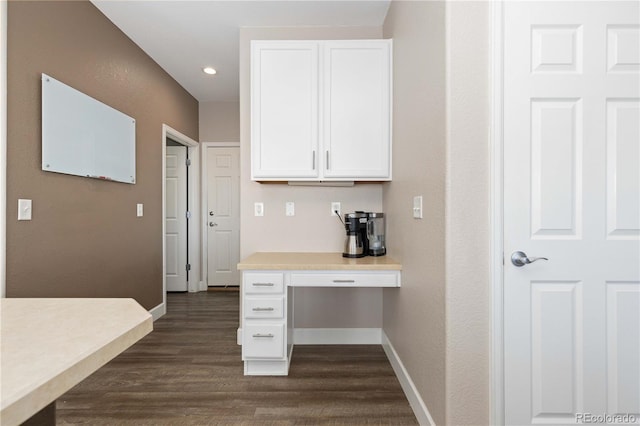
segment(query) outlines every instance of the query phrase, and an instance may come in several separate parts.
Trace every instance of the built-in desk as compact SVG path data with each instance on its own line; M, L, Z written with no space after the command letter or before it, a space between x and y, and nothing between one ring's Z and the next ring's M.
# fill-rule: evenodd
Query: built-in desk
M153 327L151 315L132 299L65 299L61 298L41 299L2 298L0 302L1 377L0 390L0 424L7 426L17 425L28 420L32 416L40 412L34 424L55 424L55 400L70 389L151 331Z
M240 262L237 267L242 273L242 357L245 369L245 375L287 375L293 348L293 320L294 300L291 289L295 287L329 287L333 288L350 287L400 287L402 265L387 256L352 259L342 257L341 253L283 253L269 252L253 254Z

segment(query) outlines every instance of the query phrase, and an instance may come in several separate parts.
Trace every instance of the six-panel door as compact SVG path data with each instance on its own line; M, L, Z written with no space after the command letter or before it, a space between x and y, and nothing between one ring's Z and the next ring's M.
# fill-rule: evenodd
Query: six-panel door
M588 423L590 415L634 415L640 420L640 34L638 2L504 2L504 242L505 420L507 424L565 424ZM518 267L509 259L516 250L531 256L549 258Z

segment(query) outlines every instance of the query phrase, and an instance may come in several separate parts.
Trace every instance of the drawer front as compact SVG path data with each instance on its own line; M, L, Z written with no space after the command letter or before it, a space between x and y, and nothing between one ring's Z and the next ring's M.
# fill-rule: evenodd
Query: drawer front
M249 319L258 319L262 318L277 319L283 318L284 308L284 297L265 297L261 298L251 297L246 297L244 300L244 318Z
M316 273L291 273L291 285L298 287L399 287L399 273L393 272L389 272L373 273L369 272L363 273L343 273L337 272L325 273L320 272Z
M243 330L243 343L242 348L243 360L248 358L257 359L267 358L272 359L276 358L280 359L284 358L285 353L284 346L284 324L274 324L258 325L245 323Z
M243 278L244 292L247 294L283 294L284 285L283 274L281 273L244 273Z

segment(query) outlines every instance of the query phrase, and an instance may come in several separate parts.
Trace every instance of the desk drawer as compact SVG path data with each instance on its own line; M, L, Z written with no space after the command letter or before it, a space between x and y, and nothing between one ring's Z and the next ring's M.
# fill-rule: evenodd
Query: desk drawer
M285 353L284 346L284 324L274 324L258 325L245 323L243 331L243 342L242 349L243 359L250 358L258 359L269 358L284 358Z
M340 272L332 272L326 273L322 272L306 273L291 273L291 285L298 287L399 287L399 273L393 272L387 272L373 273L368 271L363 273L357 272L344 273Z
M284 284L283 273L256 273L250 272L248 273L244 273L243 278L244 292L247 294L283 294Z
M283 318L284 306L284 297L276 297L264 298L256 297L246 297L244 300L244 317L248 319L262 319L260 318L278 319Z

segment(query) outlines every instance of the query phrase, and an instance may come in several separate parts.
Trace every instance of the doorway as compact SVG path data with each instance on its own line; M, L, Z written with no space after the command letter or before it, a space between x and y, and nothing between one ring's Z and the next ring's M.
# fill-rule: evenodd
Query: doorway
M189 275L190 269L188 247L188 229L189 225L188 198L188 176L187 172L189 165L188 148L168 137L166 141L165 170L165 225L166 229L165 236L166 252L165 256L166 270L166 291L173 292L186 292L188 288Z
M187 237L187 247L189 270L187 285L187 291L194 292L205 290L201 281L202 274L200 264L202 239L201 234L200 197L200 147L198 142L163 123L161 144L162 156L162 201L161 205L162 211L162 283L163 303L151 311L154 321L166 313L167 273L167 243L166 239L167 229L166 219L167 190L166 180L167 168L167 139L172 140L185 148L191 164L187 169L187 187L186 191L188 216Z
M238 287L240 283L240 275L237 269L240 255L239 245L240 241L240 171L239 148L238 144L231 144L209 143L204 147L203 158L203 205L205 209L205 230L206 248L203 252L207 288Z

